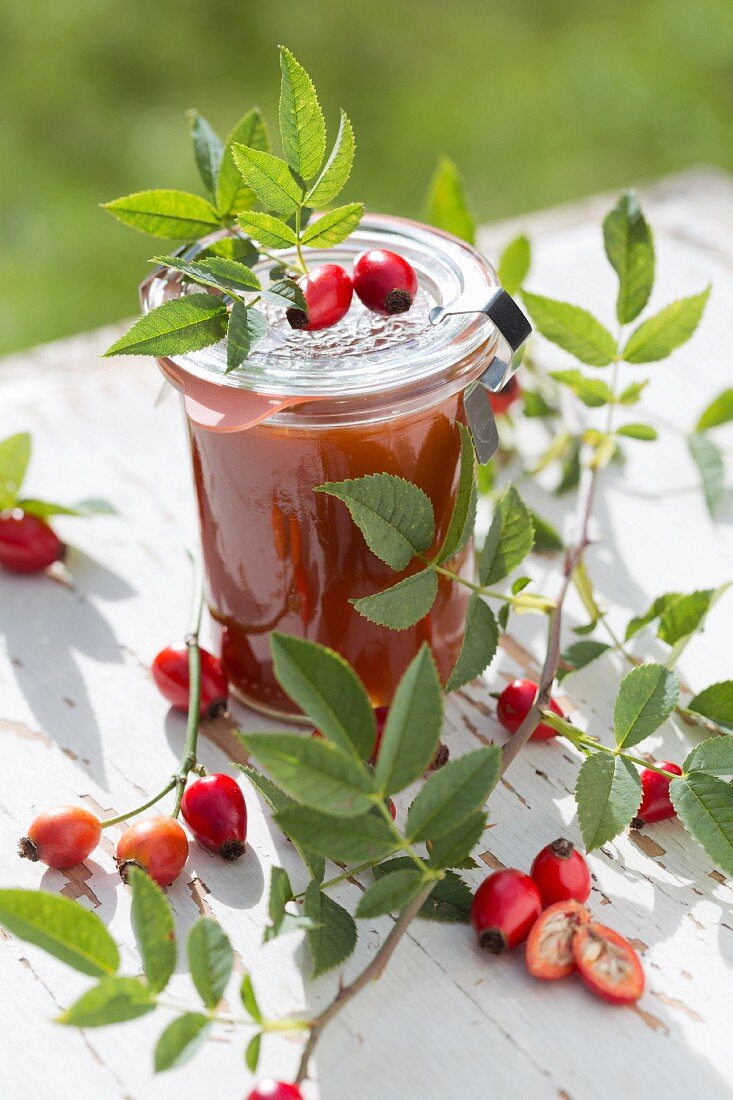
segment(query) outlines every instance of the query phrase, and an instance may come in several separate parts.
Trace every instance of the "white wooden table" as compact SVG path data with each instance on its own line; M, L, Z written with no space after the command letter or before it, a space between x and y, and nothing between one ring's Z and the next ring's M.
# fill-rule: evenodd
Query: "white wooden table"
M99 914L123 946L123 966L130 974L138 964L129 923L129 895L120 884L112 859L116 829L82 871L67 875L14 859L15 842L39 808L79 799L109 815L140 801L170 773L181 748L184 723L158 696L147 669L157 649L184 632L190 583L185 549L196 537L184 433L175 399L153 408L160 378L149 360L102 361L97 357L115 334L111 328L29 351L0 363L2 435L30 428L35 448L28 489L58 500L105 495L122 515L57 524L73 546L67 562L74 584L0 574L0 729L3 757L0 809L1 884L35 886L72 896ZM594 913L633 939L643 954L649 989L636 1009L607 1008L572 981L546 987L528 978L520 956L486 959L465 926L416 922L380 982L363 993L330 1027L314 1058L319 1084L307 1093L328 1100L441 1100L466 1096L557 1098L727 1097L733 1090L733 1048L729 1040L733 941L730 886L675 822L624 838L591 856ZM0 1096L45 1100L194 1100L215 1090L220 1100L239 1100L248 1089L242 1032L220 1033L184 1068L153 1078L150 1053L166 1014L83 1034L49 1022L90 983L40 951L5 936L0 945ZM708 520L683 440L665 432L659 445L630 444L628 467L607 477L596 508L604 539L588 558L597 584L617 627L664 590L712 586L733 576L733 508L730 491L717 527ZM733 184L708 172L667 180L647 191L647 209L656 230L660 274L652 305L715 283L699 336L665 365L651 365L642 411L688 428L710 398L732 380ZM281 862L300 883L300 865L254 796L249 794L251 847L242 861L227 866L192 846L189 865L169 894L182 933L201 912L213 914L230 935L269 1015L324 1003L334 992L337 974L308 984L300 972L305 953L298 933L261 947L270 867ZM481 850L485 865L527 867L536 850L561 833L578 840L572 792L578 766L569 747L554 742L526 748L491 801L491 826ZM598 220L610 204L605 197L485 229L484 242L490 255L520 227L532 236L535 255L530 287L588 305L609 320L615 282L603 258ZM446 739L455 755L501 733L489 694L517 672L533 671L544 641L539 619L518 619L485 684L461 692L450 707ZM732 675L729 596L711 614L706 633L686 651L682 672L694 689ZM578 721L605 735L620 669L612 656L568 680L564 690ZM236 751L226 720L208 723L200 752L207 769L223 770ZM264 1043L263 1071L287 1078L296 1068L300 1042L272 1039ZM347 976L362 968L390 927L387 918L363 923L360 946L346 968ZM562 524L566 506L531 486L526 495L549 518ZM681 761L691 732L667 726L664 752ZM541 591L551 586L558 564L536 558L532 567ZM172 983L175 996L195 1003L184 967ZM347 883L334 896L353 905L359 886ZM262 727L262 720L236 707L241 725ZM568 625L585 621L584 612L570 602ZM545 346L548 363L562 355Z

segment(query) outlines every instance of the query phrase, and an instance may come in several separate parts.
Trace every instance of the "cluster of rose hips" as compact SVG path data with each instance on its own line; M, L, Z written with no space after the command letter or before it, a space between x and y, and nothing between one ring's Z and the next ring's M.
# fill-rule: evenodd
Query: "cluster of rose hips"
M320 266L301 278L299 284L305 297L306 309L291 306L285 314L291 327L304 331L314 331L334 326L344 317L350 308L354 291L369 310L385 316L403 313L410 309L418 288L417 276L409 262L394 252L380 249L373 249L360 254L355 261L351 278L341 266L331 263Z
M584 856L566 839L558 839L541 850L535 858L529 876L516 869L504 869L491 874L475 892L471 909L471 922L481 947L497 954L527 941L525 960L530 974L541 980L557 980L577 971L588 988L601 998L615 1004L629 1004L638 1000L644 990L644 975L637 953L629 942L613 930L593 920L585 905L591 890L590 874Z

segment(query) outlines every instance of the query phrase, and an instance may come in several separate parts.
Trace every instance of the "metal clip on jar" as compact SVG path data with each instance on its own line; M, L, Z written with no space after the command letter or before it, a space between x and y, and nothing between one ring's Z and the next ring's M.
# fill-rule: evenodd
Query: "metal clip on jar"
M274 630L311 639L340 652L361 677L375 706L389 704L398 680L424 640L430 642L441 676L447 677L461 647L468 590L442 577L433 610L414 627L397 633L366 621L348 600L379 592L416 569L396 574L371 553L342 503L315 490L320 484L386 471L419 484L433 502L438 544L445 533L455 499L459 460L458 422L469 422L480 461L487 461L498 443L487 391L501 389L513 371L513 355L530 331L523 314L498 284L495 272L473 248L449 235L408 220L368 215L348 240L336 248L309 256L312 266L331 261L350 269L357 254L367 249L386 248L402 255L415 267L420 287L409 313L386 318L370 313L355 299L348 316L335 327L311 334L289 329L282 311L271 312L269 331L240 369L227 375L225 344L158 363L167 379L181 393L190 440L210 610L221 631L222 656L234 691L247 703L265 712L294 717L292 707L274 678L268 635ZM190 290L177 272L157 270L140 288L145 311ZM468 545L450 566L469 577L472 572L472 547ZM260 265L264 282L270 262ZM203 245L185 250L190 257Z

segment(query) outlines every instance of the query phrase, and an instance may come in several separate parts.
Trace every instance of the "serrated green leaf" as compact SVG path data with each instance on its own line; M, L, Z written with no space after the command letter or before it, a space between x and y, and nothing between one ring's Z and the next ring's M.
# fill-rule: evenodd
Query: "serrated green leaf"
M369 919L404 909L420 892L423 888L425 881L417 868L414 866L410 869L399 870L378 879L370 885L362 896L356 910L356 918Z
M433 758L438 745L443 719L442 693L433 657L429 647L424 643L400 680L387 716L375 770L376 781L384 797L401 790L423 774Z
M618 396L618 403L625 406L636 404L639 400L642 393L648 384L650 380L643 380L645 381L632 383L626 387Z
M265 928L263 936L263 943L267 943L281 935L296 931L304 931L310 929L313 923L308 916L297 913L288 912L287 905L294 900L294 894L287 872L281 867L276 866L272 868L268 904L268 912L271 923Z
M633 765L621 758L597 752L584 761L578 776L575 791L579 823L585 847L590 852L613 839L632 821L638 810L641 800L641 786L639 776Z
M364 686L346 661L331 650L312 642L275 632L270 638L275 674L280 685L292 700L309 716L325 738L360 759L368 759L373 752L376 736L374 712Z
M207 120L194 110L188 113L196 163L202 180L208 191L214 196L216 190L219 171L224 150L224 145Z
M710 286L705 291L697 295L679 299L669 305L637 327L631 334L623 351L622 358L628 363L642 363L658 361L666 358L674 350L688 341L693 334L701 319L710 293Z
M233 158L233 147L238 144L260 151L269 152L270 142L266 125L258 108L253 108L242 117L228 136L221 162L217 185L217 205L219 212L223 218L251 207L256 201L256 196L253 190L243 184L240 172Z
M683 770L685 774L693 772L721 776L733 776L733 737L723 736L713 736L703 741L694 747L684 761Z
M498 275L500 283L506 292L511 295L517 294L529 274L531 262L531 251L529 239L524 235L520 235L508 243L501 255L498 267Z
M667 593L656 598L648 610L643 615L632 617L627 626L625 634L625 640L627 641L637 633L642 628L661 616L666 607L672 602L683 597L681 593Z
M463 425L459 423L460 447L460 459L458 487L449 525L437 556L436 561L441 564L455 556L466 545L472 534L475 523L476 503L476 496L474 476L475 464L475 453L470 434Z
M406 827L406 834L412 843L442 837L456 828L475 811L481 808L498 781L501 770L501 751L498 746L486 746L478 749L449 762L432 774L410 806Z
M438 594L438 579L433 569L427 568L374 595L350 600L358 612L370 621L397 631L408 629L424 618L430 611Z
M202 1043L211 1025L209 1018L203 1014L190 1012L175 1018L165 1029L156 1044L154 1055L154 1071L160 1072L181 1066L190 1060Z
M342 963L352 954L357 942L357 931L355 923L350 913L331 898L319 890L317 883L311 881L306 891L304 902L304 913L313 921L313 927L306 934L313 961L313 978L318 977Z
M522 297L535 327L544 337L562 348L587 365L599 367L609 365L616 355L616 344L612 335L593 315L578 306L522 291Z
M319 176L306 196L306 202L312 209L322 209L335 199L347 182L352 169L355 151L355 138L352 124L345 112L341 110L338 134L331 153Z
M15 936L40 948L82 973L96 977L115 974L120 962L117 946L102 922L96 914L83 908L76 902L65 897L36 890L14 889L0 889L0 925Z
M727 680L711 685L693 697L686 708L708 719L718 726L733 733L733 680Z
M153 189L139 192L102 204L103 208L123 223L139 231L162 239L193 240L210 233L221 225L216 211L209 201L195 194L173 189Z
M260 281L254 272L239 262L221 257L213 257L199 261L188 261L175 256L158 256L152 262L173 270L179 271L195 282L218 289L226 293L240 294L260 290Z
M454 922L469 923L470 913L473 894L467 885L457 874L449 870L435 885L429 897L421 908L418 915L422 918L445 922ZM398 857L373 868L374 875L378 878L409 868L415 868L409 857Z
M441 156L438 161L435 171L428 187L424 205L424 217L425 221L470 243L475 244L475 221L468 205L463 178L454 162L446 156Z
M279 106L280 133L287 163L307 182L317 174L323 161L326 143L326 131L324 118L312 80L287 47L280 47L281 79L281 90Z
M0 441L0 511L13 505L24 480L31 454L31 436L29 432L20 432Z
M245 1064L252 1074L256 1073L259 1063L262 1033L257 1032L253 1037L248 1044L245 1053Z
M446 691L450 692L470 682L482 674L492 661L498 647L499 631L495 617L489 605L477 594L472 594L469 601L466 616L463 639L460 652L446 685Z
M679 699L679 682L675 674L663 665L652 663L646 663L633 669L625 675L620 684L614 707L614 733L618 749L627 749L637 744L654 732L665 722L674 709Z
M670 787L670 796L676 812L687 830L725 874L733 877L733 786L717 777L697 772L672 780Z
M532 509L528 509L534 530L535 538L533 549L534 553L553 553L563 551L564 543L560 534L554 526Z
M616 429L616 434L642 441L655 441L658 437L658 433L652 426L641 423L627 423Z
M145 983L133 977L104 977L57 1018L57 1023L82 1028L89 1028L124 1022L135 1019L154 1010L156 1006L153 995Z
M490 528L479 558L479 571L480 581L483 586L490 586L509 575L524 559L531 550L534 543L534 531L529 513L521 498L513 486L509 485L497 503Z
M614 647L604 643L592 640L573 642L561 654L562 666L557 674L557 679L560 683L569 675L583 668Z
M601 407L613 400L613 394L609 386L601 379L589 378L577 370L559 370L549 372L550 376L556 381L570 389L587 407Z
M658 635L663 641L672 646L691 634L702 630L706 616L713 602L728 586L718 589L701 590L691 593L669 598L661 611Z
M237 219L240 226L264 248L284 249L296 245L297 239L294 230L283 220L272 215L254 210L250 210L239 214Z
M309 224L302 236L302 242L310 248L330 248L340 243L348 237L359 224L364 213L364 203L351 203L331 210Z
M429 862L431 866L442 869L461 865L478 843L486 827L486 814L480 810L476 810L468 815L462 822L434 842L431 849Z
M394 851L398 842L386 822L370 814L360 818L344 818L320 813L307 807L293 806L277 813L276 818L286 836L310 851L342 863L356 863L381 860Z
M254 345L267 334L267 321L260 311L237 300L233 305L229 317L227 331L227 373L239 367L249 355Z
M176 941L172 910L162 890L142 869L133 866L129 869L127 882L132 886L131 922L140 953L147 982L153 993L159 993L165 988L176 966Z
M655 271L654 243L651 229L645 218L635 192L627 191L620 198L617 204L604 219L603 226L604 245L607 256L619 279L619 288L616 306L617 319L622 325L631 322L639 315L648 301L653 287Z
M374 804L374 785L365 765L350 752L328 740L303 737L302 734L276 733L246 734L242 740L253 757L271 774L278 786L302 804L341 816L355 816L368 812Z
M220 297L203 294L195 294L168 301L144 315L104 353L105 356L124 355L153 355L158 357L179 355L218 343L226 334L228 315L226 306Z
M733 388L728 388L723 391L708 405L699 418L695 428L696 433L703 432L710 429L733 421Z
M241 144L236 144L231 148L234 161L246 185L252 189L264 207L288 218L295 212L302 200L303 191L292 175L285 161L263 150L254 149Z
M208 918L201 918L192 926L187 939L188 960L192 979L198 993L207 1008L214 1009L222 998L232 970L233 962L233 951L230 941L222 929L215 921Z
M297 282L289 278L285 278L272 282L263 292L263 298L271 304L286 308L293 307L307 311L307 303L302 289Z
M417 486L396 475L379 473L339 482L328 482L316 487L316 491L333 496L345 503L354 522L362 533L371 551L378 557L396 571L404 569L415 555L427 551L435 537L435 523L432 503L426 494Z
M725 471L723 455L720 449L707 434L693 434L688 439L690 453L701 474L703 490L709 513L714 517L724 497L724 485Z
M266 777L252 767L237 763L233 764L246 776L274 813L295 805L295 802ZM319 882L323 880L325 873L325 863L323 858L307 851L294 841L294 846L312 876ZM240 740L242 735L237 734Z
M259 257L259 252L255 245L248 237L236 234L223 237L214 241L197 253L196 258L199 261L216 257L236 261L250 268L256 263ZM233 229L232 234L237 233Z

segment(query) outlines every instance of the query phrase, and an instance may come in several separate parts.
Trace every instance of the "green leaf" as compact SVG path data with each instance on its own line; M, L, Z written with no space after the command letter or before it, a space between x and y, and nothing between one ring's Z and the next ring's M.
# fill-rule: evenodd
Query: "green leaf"
M165 1028L156 1045L154 1055L154 1071L159 1072L178 1067L184 1064L192 1057L203 1041L211 1025L209 1018L203 1014L190 1012L177 1017Z
M309 224L302 237L302 243L312 248L330 248L346 239L358 225L364 213L364 203L352 203L332 209Z
M446 685L446 691L450 692L479 677L492 661L498 647L499 631L495 616L487 603L477 594L472 594L469 601L466 616L463 639L460 652Z
M259 1062L262 1033L257 1032L250 1041L245 1052L245 1064L252 1074L256 1073Z
M25 511L40 517L45 518L56 515L64 515L78 517L88 517L96 515L118 515L117 511L111 503L102 499L90 499L81 501L69 506L32 498L24 498L17 501L18 506Z
M511 295L517 294L527 277L530 269L531 261L531 251L529 239L524 235L520 235L508 243L501 255L498 267L498 274L499 280L504 290Z
M675 708L679 698L679 682L674 672L659 664L647 663L633 669L625 675L620 684L614 707L614 733L618 749L627 749L637 744L654 732L665 722Z
M669 305L637 327L630 335L623 352L623 359L630 363L642 363L658 361L666 358L674 350L688 341L693 334L701 319L710 293L710 286L705 291L697 295L679 299Z
M233 962L233 952L230 941L222 929L215 921L208 918L201 918L192 926L187 939L187 950L192 980L205 1006L210 1009L214 1009L222 998L232 970Z
M616 307L617 319L622 325L631 322L639 315L648 301L653 287L655 271L654 243L651 229L645 218L635 192L627 191L620 198L616 206L606 217L603 223L604 244L607 256L619 279L619 288Z
M328 740L360 759L368 759L373 752L376 736L374 712L364 686L346 661L331 650L312 642L275 632L270 638L275 674L280 685Z
M141 956L144 970L149 987L153 993L159 993L165 988L175 968L176 958L176 942L172 910L162 890L142 869L132 866L128 873L128 882L132 888L131 922Z
M733 421L733 388L727 388L718 395L705 409L698 420L695 431L699 433Z
M204 294L195 294L168 301L143 316L105 352L105 356L124 355L153 355L159 357L179 355L217 343L226 335L228 315L226 306L220 297Z
M313 962L313 978L318 977L342 963L352 954L357 942L357 931L355 923L350 913L331 898L319 890L317 883L311 880L306 891L304 902L304 913L313 921L313 926L307 933L307 939Z
M454 162L446 156L441 156L438 161L435 171L428 187L424 205L424 219L429 223L466 241L470 244L475 244L475 221L468 205L463 178Z
M158 238L182 240L193 240L210 233L221 225L216 211L209 201L194 194L173 189L154 189L139 192L102 204L103 208L123 223L139 231Z
M303 931L311 928L313 923L308 916L287 911L287 905L295 899L288 874L283 868L275 866L272 870L268 903L268 911L271 924L264 930L263 943L269 942L280 935L296 931Z
M267 770L282 789L302 804L341 816L355 816L368 812L374 804L372 780L363 763L350 752L327 740L304 737L299 733L246 734L242 740L257 762Z
M486 814L479 809L471 813L459 824L434 842L430 854L430 866L437 868L455 867L461 865L470 854L478 843L486 827Z
M701 590L688 594L675 596L667 601L661 611L658 636L669 645L673 646L682 639L696 632L701 632L708 612L713 603L729 585L725 585L718 589Z
M284 249L295 245L297 241L296 232L284 221L267 213L251 210L239 214L237 219L240 226L264 248Z
M94 977L115 974L119 965L119 954L116 944L97 915L83 908L76 902L64 897L36 890L14 889L0 889L0 925L17 937L41 948L80 972Z
M255 245L248 237L241 235L231 235L214 241L197 253L197 261L214 258L221 258L236 261L251 269L259 258L259 252Z
M688 439L688 444L691 455L701 474L704 495L710 516L714 517L724 497L724 482L725 472L723 455L717 445L705 434L693 434Z
M155 257L152 262L181 272L193 281L221 290L225 293L242 294L260 289L260 281L253 271L239 262L221 257L213 257L200 261L187 261L174 256Z
M263 292L263 298L271 304L286 308L294 307L307 311L307 305L304 293L299 284L290 278L284 278L271 283Z
M547 339L556 344L587 365L599 367L607 365L612 362L616 354L616 344L612 335L592 314L578 306L522 291L522 298L538 331Z
M193 110L188 113L196 163L202 180L206 188L212 195L216 192L218 176L224 150L223 143L208 122L197 111Z
M534 529L535 539L533 549L535 553L550 553L559 552L564 549L563 539L555 527L533 510L527 509Z
M476 510L476 494L474 478L475 454L470 434L463 425L459 423L460 445L460 458L459 479L456 497L448 528L436 560L440 564L454 557L467 543L473 532Z
M295 805L294 801L266 777L250 766L234 763L236 767L246 776L274 813L279 812ZM323 858L307 851L294 842L297 851L312 876L319 882L323 880L325 873L325 864ZM240 740L242 735L237 734Z
M447 871L442 879L437 881L429 897L419 911L419 917L439 921L468 923L470 919L470 912L473 895L470 889L454 871ZM372 868L375 877L380 878L397 873L408 868L414 868L413 862L407 857L399 857Z
M245 972L243 976L240 988L240 999L245 1010L252 1019L259 1023L262 1023L263 1018L255 993L250 974Z
M562 463L560 480L554 491L556 496L562 495L576 488L580 482L581 467L580 463L581 443L580 437L573 437L569 442L567 451Z
M626 406L632 405L638 402L643 391L649 383L649 379L644 381L632 383L626 387L619 395L617 400L619 404Z
M711 685L696 695L687 705L687 709L699 714L708 719L720 727L733 733L733 680L727 680Z
M441 837L455 829L476 810L481 808L498 781L501 770L501 750L496 746L486 746L451 761L432 774L410 806L407 820L406 833L412 843Z
M244 181L254 192L264 207L277 213L289 217L294 214L303 198L302 190L292 175L285 161L267 152L240 144L236 144L231 148L234 161Z
M589 378L577 370L559 370L549 372L550 376L556 381L572 390L581 401L588 407L601 407L612 401L613 394L609 386L602 380Z
M321 813L306 807L294 806L277 813L276 818L286 836L306 849L342 863L356 863L381 860L394 851L398 842L384 820L370 814L360 818L344 818Z
M323 115L312 80L287 48L280 46L281 80L281 90L279 106L280 132L287 163L306 181L312 179L320 169L325 154L326 138L326 129Z
M317 179L306 196L306 202L312 209L322 209L335 199L347 182L352 169L355 151L355 140L353 127L346 113L341 109L338 134L332 151Z
M364 919L373 918L404 909L423 889L425 881L416 866L415 868L400 870L377 879L363 894L356 909L356 917Z
M726 875L733 876L733 787L728 783L714 776L695 772L673 780L670 786L670 797L680 819L687 830Z
M651 424L622 424L620 428L616 428L616 435L624 435L629 437L629 439L639 439L650 443L659 438L656 428L652 428Z
M504 578L518 566L532 549L534 542L534 531L529 513L521 498L513 486L509 485L497 503L490 528L479 558L479 571L480 581L483 586L489 586Z
M418 653L402 676L389 709L375 769L376 781L384 797L401 790L424 773L433 758L438 745L443 719L442 695L440 684L432 653L424 642Z
M617 836L632 821L638 810L641 800L641 786L639 776L634 766L622 758L597 752L585 760L580 770L575 789L578 817L585 848L590 851L600 847Z
M646 613L640 616L632 617L627 626L625 634L625 640L627 641L637 633L642 628L661 616L666 607L672 602L683 597L681 593L666 593L656 598Z
M229 317L227 331L227 373L237 368L249 355L254 345L266 335L267 329L267 321L261 312L237 300L233 305Z
M96 1027L133 1020L154 1010L156 1006L154 998L148 987L140 980L130 977L104 977L57 1018L57 1022L65 1025L86 1028Z
M417 486L396 475L377 473L339 482L328 482L317 487L315 491L331 495L345 503L354 522L362 533L369 548L374 554L396 571L404 569L416 554L427 552L435 537L435 523L432 503L426 494Z
M524 416L530 418L535 418L540 419L559 415L559 411L557 407L549 404L541 394L537 391L522 389L522 399Z
M607 644L592 640L574 642L564 650L561 655L562 668L558 671L556 679L560 682L573 672L578 671L597 659L613 647Z
M374 595L355 599L350 601L360 614L370 621L397 631L408 629L424 618L430 611L438 594L438 579L433 569L427 568Z
M685 774L696 772L720 776L733 776L733 737L713 736L703 741L694 747L685 759L683 767Z
M20 432L0 441L0 510L11 507L14 503L23 482L30 459L31 451L31 437L29 432Z
M233 149L236 144L260 151L269 152L270 143L266 125L258 108L254 108L245 114L235 126L227 140L221 162L217 185L217 205L220 215L224 218L251 207L256 202L256 195L251 189L243 184L240 172L234 160Z

